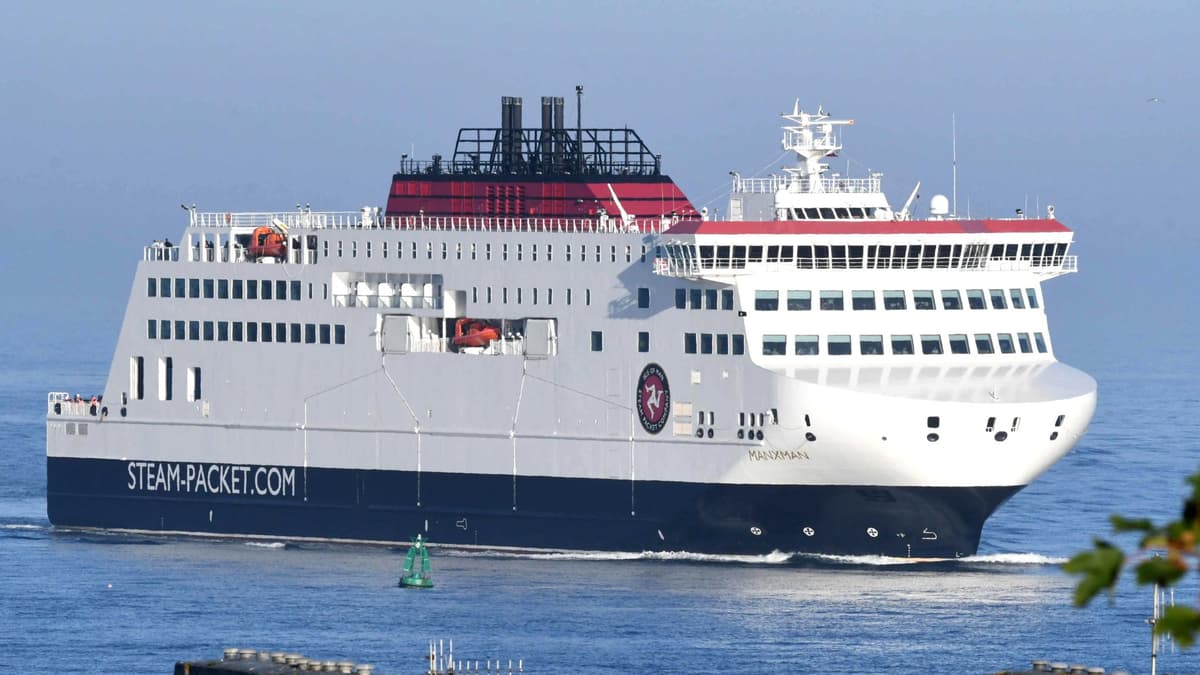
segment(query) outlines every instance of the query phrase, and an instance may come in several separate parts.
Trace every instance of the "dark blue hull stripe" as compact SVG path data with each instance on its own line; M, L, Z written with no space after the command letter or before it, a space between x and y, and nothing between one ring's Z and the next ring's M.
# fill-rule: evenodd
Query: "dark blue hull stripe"
M930 487L735 485L615 480L431 473L367 470L272 467L154 463L50 457L48 461L48 516L55 526L261 536L403 542L419 532L440 544L545 549L620 551L664 550L730 554L764 554L772 551L933 558L950 558L975 554L985 518L1021 487Z

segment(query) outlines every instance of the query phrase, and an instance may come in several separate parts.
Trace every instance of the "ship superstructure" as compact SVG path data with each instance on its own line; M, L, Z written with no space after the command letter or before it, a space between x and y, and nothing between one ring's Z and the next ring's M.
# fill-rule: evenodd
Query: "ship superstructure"
M464 129L451 161L402 162L384 211L191 212L180 244L156 243L143 251L103 399L91 403L51 393L47 421L48 509L55 526L213 534L401 542L418 532L439 544L509 548L764 553L771 550L950 558L975 553L986 517L1076 444L1094 414L1095 381L1054 359L1041 282L1076 269L1071 232L1055 218L960 219L936 196L928 220L890 209L878 174L852 178L829 174L822 160L841 147L835 131L850 121L799 110L785 115L784 146L796 152L799 165L779 176L734 178L727 221L700 214L661 169L661 160L629 129L564 129L561 99L544 99L541 129L521 129L519 99L507 98L500 129Z

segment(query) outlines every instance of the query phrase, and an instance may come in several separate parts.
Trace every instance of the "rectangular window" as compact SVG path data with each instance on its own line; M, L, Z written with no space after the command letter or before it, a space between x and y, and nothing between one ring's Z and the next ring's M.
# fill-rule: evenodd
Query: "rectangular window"
M839 311L844 309L843 291L820 291L820 310L830 310Z
M934 298L932 290L914 290L913 293L914 308L917 310L931 310L935 309Z
M508 291L507 287L502 287L502 303L507 305L508 301Z
M778 310L779 300L779 292L774 290L757 290L755 293L755 310L760 311L773 311Z
M892 335L891 339L892 355L910 355L914 353L914 349L913 340L911 335Z
M159 332L161 339L168 340L172 338L172 322L168 320L160 320Z
M645 331L638 331L638 352L645 353L649 351L649 332Z
M320 324L319 329L319 340L320 344L331 344L331 332L329 324Z
M1036 346L1039 353L1047 353L1047 346L1043 334L1040 332L1035 332L1034 337Z
M203 341L213 341L215 336L215 321L203 321Z
M1028 304L1031 309L1038 309L1039 305L1036 290L1035 288L1027 288L1026 291L1028 300Z
M700 334L700 345L702 354L713 354L713 334L709 333Z
M1022 289L1010 289L1010 300L1014 309L1025 309L1024 300Z
M860 338L860 353L863 355L881 355L884 353L882 335L862 335Z
M144 398L144 357L140 356L135 356L130 358L130 389L134 400L141 400Z
M789 290L787 293L787 311L811 311L812 303L811 291L805 290Z
M523 289L519 287L516 290L516 304L521 304L523 299Z
M219 321L217 324L217 335L218 341L228 341L229 337L229 321Z
M157 294L158 282L156 278L148 277L147 280L147 297L156 297Z
M264 300L269 300L273 299L273 287L270 280L262 280L260 287L261 293L261 298Z
M985 297L982 289L968 289L967 292L968 305L971 309L976 310L986 309Z
M273 342L273 335L272 324L269 322L262 322L261 327L261 341L265 343L269 343Z
M849 335L830 335L827 342L829 355L851 355L851 339Z
M566 304L571 306L572 302L572 289L568 288L566 291ZM489 303L490 301L490 287L489 289Z
M675 291L675 307L678 309L682 309L686 308L687 298L687 291L683 288L677 288Z
M745 339L743 334L735 334L731 336L731 341L732 353L735 355L744 355L745 351Z
M997 336L997 343L1001 353L1008 354L1015 353L1015 350L1011 334L1005 333L999 333Z
M187 381L188 392L187 401L197 401L202 399L202 388L201 369L197 367L188 368Z
M192 340L200 340L200 321L189 321L188 327L189 339Z
M490 304L493 300L492 299L492 287L488 286L486 289L486 302Z
M290 299L293 301L301 301L301 282L298 280L293 280L289 282L290 284ZM282 298L282 293L280 297Z
M762 354L767 356L776 355L786 355L786 335L768 334L763 336Z
M157 339L157 332L158 322L152 318L147 321L147 339Z
M246 280L246 298L250 300L258 300L258 280L254 279Z
M794 347L796 355L815 355L819 354L819 343L817 335L796 335L794 338Z
M290 343L301 343L301 323L290 323Z
M950 310L961 310L962 308L961 296L958 290L942 290L941 293L943 309Z
M186 297L186 279L182 278L174 278L174 296L178 298L182 298Z
M275 322L275 343L287 343L287 324L283 322Z
M1003 289L990 289L989 293L991 300L991 305L993 309L1007 309L1007 305Z
M345 326L342 324L338 324L334 326L335 340L335 344L345 344Z
M595 352L599 352L603 350L603 336L602 331L591 331L591 351Z
M921 335L922 353L927 355L932 354L942 354L943 352L941 339L940 335L926 335Z
M717 289L705 289L705 307L709 310L714 310L718 309L718 296Z
M519 243L516 246L516 261L523 261L523 244Z
M492 247L491 243L485 243L485 260L490 261L492 256Z
M906 310L905 292L902 290L885 290L883 293L884 306L885 310Z
M172 400L173 396L173 361L172 357L159 357L159 367L158 390L159 400Z
M732 310L734 305L734 295L732 289L721 289L721 310Z
M250 321L246 323L245 327L246 339L247 342L258 342L258 330L259 326L257 322Z
M218 299L229 299L229 280L225 279L219 279L217 283L217 295Z
M1018 343L1021 353L1032 353L1032 347L1028 333L1018 333L1017 336Z
M316 324L310 323L306 323L304 326L304 342L307 344L315 344L317 340L317 335Z
M969 354L969 342L966 334L950 334L949 339L950 348L952 354Z
M876 310L876 305L874 291L868 290L852 291L852 308L855 310Z
M697 337L695 333L684 333L684 350L686 354L693 354L697 353Z
M585 290L585 306L590 306L591 302L591 293L590 288Z
M174 323L174 339L178 340L182 340L186 338L185 329L185 321L181 320L176 320Z
M717 354L724 355L729 354L729 336L726 334L718 334L716 337L716 346Z
M203 297L207 299L212 299L215 295L215 283L213 279L203 279Z
M702 309L702 289L694 288L690 290L689 296L691 309Z
M975 334L974 338L976 346L976 352L980 354L990 354L994 353L992 339L990 334Z
M170 278L164 278L159 278L159 295L162 297L171 297L171 282Z
M232 284L232 299L243 299L244 295L243 280L235 279Z
M192 278L188 280L188 297L193 298L200 298L200 280L197 278Z

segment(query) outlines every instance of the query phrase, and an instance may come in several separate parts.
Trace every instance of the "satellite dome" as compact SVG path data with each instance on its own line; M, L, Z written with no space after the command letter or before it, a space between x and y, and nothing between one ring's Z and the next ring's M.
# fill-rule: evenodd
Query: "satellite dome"
M949 200L945 195L937 194L931 198L929 207L931 216L945 216L949 214Z

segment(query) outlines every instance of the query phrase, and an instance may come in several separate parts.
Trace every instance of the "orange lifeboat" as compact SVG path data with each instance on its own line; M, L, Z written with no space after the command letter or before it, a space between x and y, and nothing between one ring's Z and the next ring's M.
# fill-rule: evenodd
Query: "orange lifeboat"
M286 259L287 249L286 239L283 234L271 227L263 226L255 229L252 234L248 252L251 258L271 257L279 259Z
M456 347L486 347L493 341L499 339L500 335L499 330L494 326L483 321L469 318L459 318L455 326L455 334L451 341Z

